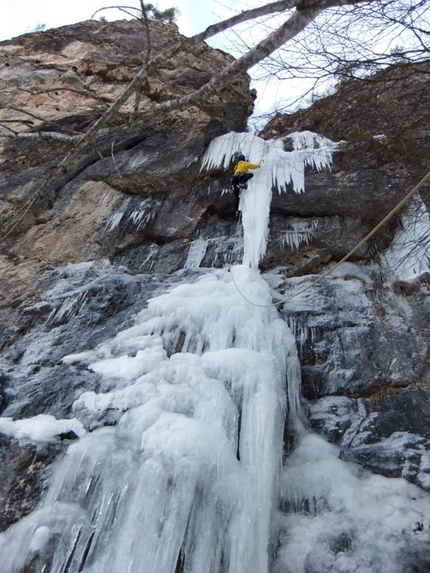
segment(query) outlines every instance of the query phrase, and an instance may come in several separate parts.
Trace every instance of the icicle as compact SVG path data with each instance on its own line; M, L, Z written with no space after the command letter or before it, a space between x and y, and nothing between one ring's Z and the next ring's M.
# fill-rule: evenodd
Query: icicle
M116 228L124 217L125 213L121 211L111 214L110 216L106 222L104 227L103 230L105 232L110 232Z
M103 232L110 232L117 228L123 218L124 218L130 200L128 197L122 204L119 210L111 214L107 220L103 229Z
M160 248L156 245L151 245L148 250L149 251L147 255L144 259L139 268L139 270L141 270L146 266L144 265L148 265L149 267L148 271L150 272L151 271L156 259L157 253L158 255Z
M198 268L205 255L208 243L208 241L203 239L197 239L192 242L189 248L188 253L187 260L183 268Z
M288 226L293 228L292 229L288 229L279 237L278 241L282 249L286 244L292 249L298 250L301 244L304 243L308 244L315 233L318 226L318 221L312 221L310 224L309 221L302 221L298 220L296 221L291 221Z
M293 334L301 350L309 340L313 341L314 335L314 328L307 326L305 321L296 317L292 316L287 316L286 319L287 323Z
M132 222L139 229L145 226L154 218L156 214L155 207L158 206L158 202L154 203L149 199L140 202L139 208L132 211L128 216L128 220Z
M66 297L65 298L59 307L53 309L47 319L46 324L48 326L60 323L64 321L67 322L75 315L82 312L85 307L88 290L87 290L74 296Z
M135 208L129 212L127 212L131 199L129 198L124 201L119 210L111 214L105 224L103 231L106 232L110 232L117 228L120 223L123 219L127 219L129 221L139 229L148 224L156 215L156 208L160 204L157 202L153 202L149 199L145 199L139 203L139 208Z

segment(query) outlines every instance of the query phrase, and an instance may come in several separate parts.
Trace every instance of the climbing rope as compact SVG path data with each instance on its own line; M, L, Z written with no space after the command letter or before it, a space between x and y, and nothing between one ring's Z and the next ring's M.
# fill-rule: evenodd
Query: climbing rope
M430 180L430 172L428 172L414 188L388 213L364 238L335 265L301 290L279 301L268 304L258 304L251 301L242 293L237 284L232 271L231 268L229 270L236 288L241 296L251 305L262 308L266 308L280 305L286 303L310 289L332 273L337 268L346 261L364 244L390 219L397 213L428 180Z

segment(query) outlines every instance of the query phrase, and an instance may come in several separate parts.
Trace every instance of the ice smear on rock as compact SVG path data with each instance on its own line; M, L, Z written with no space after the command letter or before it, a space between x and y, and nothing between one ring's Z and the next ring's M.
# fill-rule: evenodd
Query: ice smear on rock
M409 280L413 279L423 273L430 271L430 215L421 197L416 196L405 208L401 216L401 226L397 231L390 247L385 253L383 260L383 269L387 278L392 280L396 279Z
M281 499L280 506L283 512L279 514L280 546L277 561L273 569L273 573L305 573L312 571L371 573L403 573L407 570L421 570L404 567L408 559L407 547L424 552L430 538L428 517L430 508L429 495L402 479L390 479L364 471L361 467L353 463L345 463L339 459L339 449L314 434L309 434L303 438L294 452L287 461L281 480Z
M241 196L239 209L243 212L244 243L244 253L243 264L256 267L264 255L266 250L271 199L273 185L280 193L286 191L288 185L292 185L294 192L302 194L305 190L304 173L306 165L320 170L331 167L333 153L338 146L326 138L308 131L291 134L282 139L265 140L248 133L230 133L219 137L212 141L202 161L202 168L209 169L221 167L232 170L237 156L240 152L252 163L263 161L262 168L253 171L254 177L248 183L248 188ZM288 152L284 151L284 139L290 139L295 150Z

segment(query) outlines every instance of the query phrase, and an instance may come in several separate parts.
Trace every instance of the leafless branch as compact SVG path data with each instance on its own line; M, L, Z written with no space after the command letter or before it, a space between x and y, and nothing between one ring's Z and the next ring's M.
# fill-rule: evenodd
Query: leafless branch
M14 107L9 108L18 112L33 118L45 124L48 124L54 126L59 129L67 132L71 135L78 135L79 133L72 129L62 125L52 120L49 120L41 116L35 114L25 109ZM20 123L26 123L26 120L13 120Z
M116 128L106 128L112 118L123 106L146 79L165 61L171 58L186 46L190 47L238 24L275 13L287 15L287 19L273 30L253 48L211 78L209 82L191 94L155 105L147 112L141 115L140 121L155 122L172 110L183 110L202 103L233 81L238 74L246 71L300 35L300 42L306 42L300 34L304 29L318 30L315 26L311 27L316 18L328 9L335 7L342 11L349 10L354 11L354 7L358 4L372 5L379 4L379 0L318 0L283 0L264 5L241 13L220 23L210 26L205 31L190 38L185 38L173 44L142 65L131 82L94 124L82 136L65 136L59 133L57 138L69 141L73 138L74 144L71 150L51 172L48 178L35 190L33 195L5 226L6 231L3 238L10 234L19 222L24 217L38 197L49 187L58 185L72 162L85 147L102 138L111 136L116 132ZM314 33L312 38L319 40L320 46L314 47L309 39L306 47L312 53L320 48L323 38ZM44 132L27 135L30 137L42 137ZM326 25L332 27L329 11ZM347 34L347 28L342 34Z
M114 6L109 6L103 7L97 10L92 15L90 19L93 19L96 15L97 14L103 11L113 9L118 9L123 11L128 10L140 11L140 9L132 6L124 6L112 5ZM141 16L137 15L132 16L138 18Z

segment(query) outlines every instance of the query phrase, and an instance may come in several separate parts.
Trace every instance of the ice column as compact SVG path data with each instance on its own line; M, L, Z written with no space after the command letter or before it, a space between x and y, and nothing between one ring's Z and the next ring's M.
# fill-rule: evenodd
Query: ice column
M293 133L281 139L264 140L249 133L238 133L232 132L217 138L211 142L202 162L202 169L222 168L232 170L238 153L243 153L249 162L256 163L263 161L262 168L253 171L254 177L248 183L248 189L241 194L240 209L243 215L244 241L244 253L243 264L256 268L265 253L267 240L272 188L277 188L279 193L285 192L290 183L295 193L305 192L304 173L306 165L320 170L331 167L332 155L338 145L319 135L305 131L298 133ZM284 139L290 139L295 150L289 152L284 150Z

